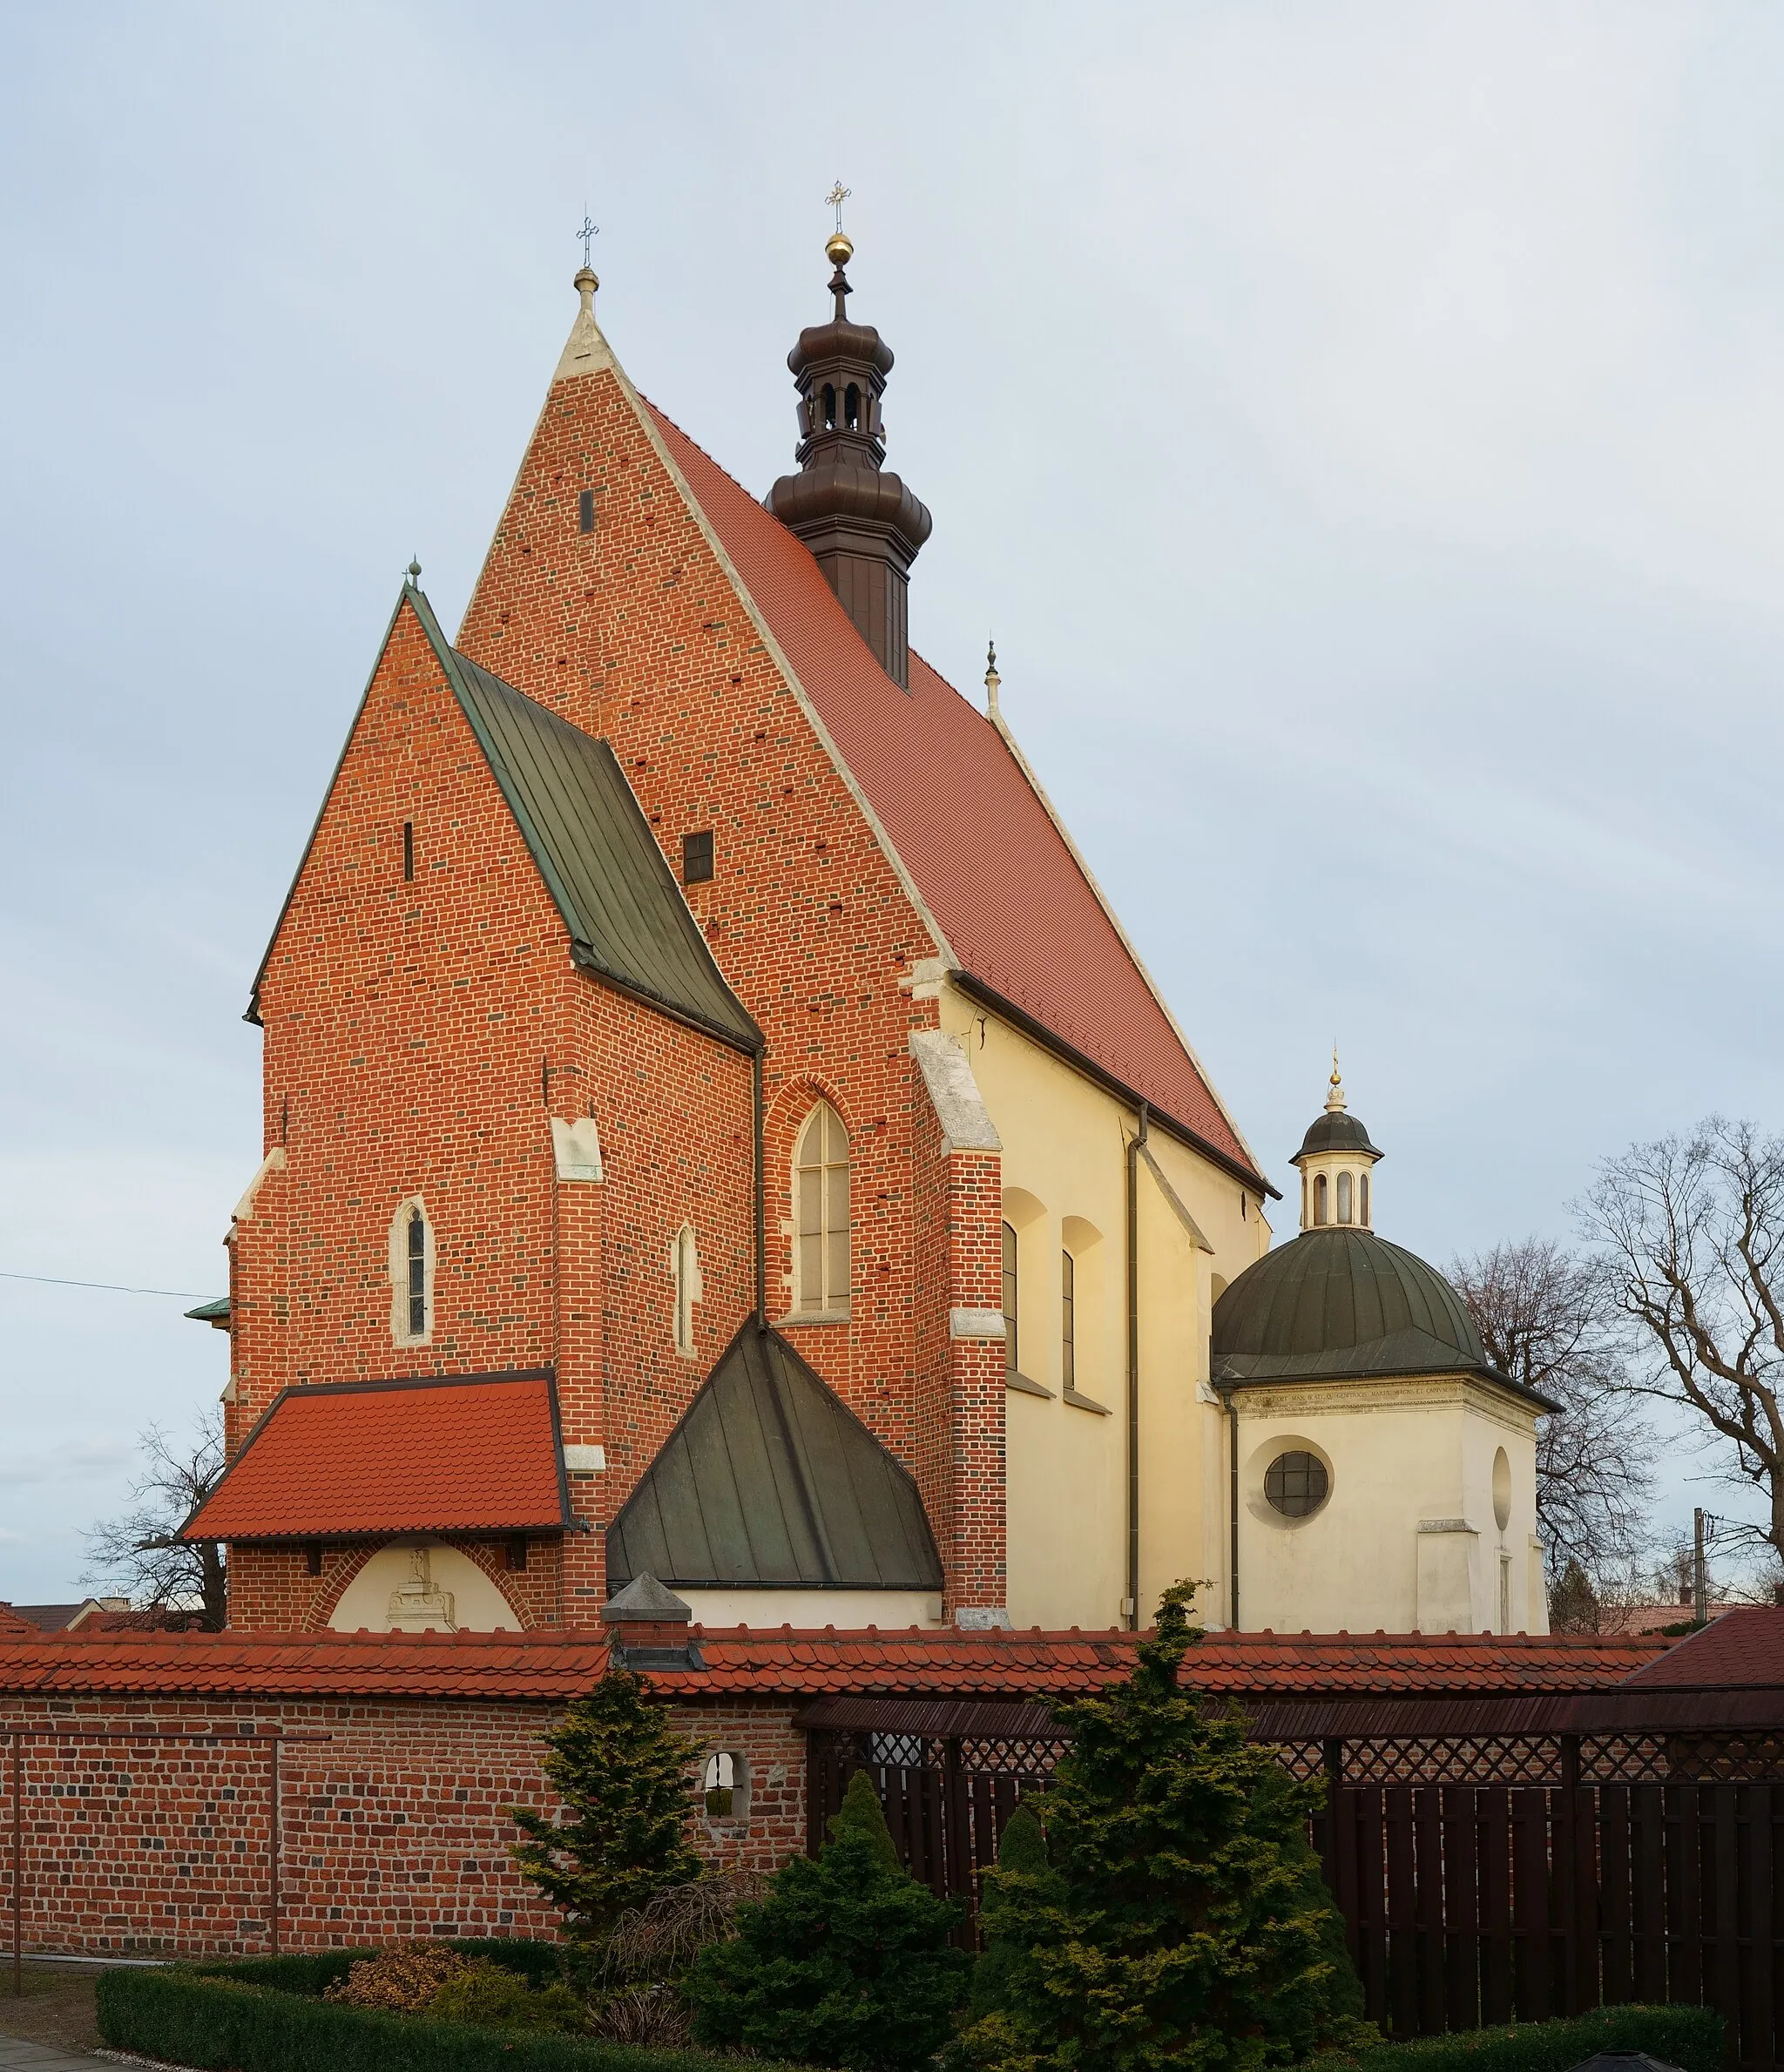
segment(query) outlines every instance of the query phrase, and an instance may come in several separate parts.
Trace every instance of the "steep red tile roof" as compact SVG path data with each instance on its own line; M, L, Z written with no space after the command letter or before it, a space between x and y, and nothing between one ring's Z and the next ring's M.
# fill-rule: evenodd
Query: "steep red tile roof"
M1718 1689L1784 1687L1784 1608L1744 1607L1724 1611L1700 1631L1679 1641L1664 1657L1644 1668L1632 1681L1645 1689Z
M29 1637L37 1635L41 1630L15 1611L10 1603L0 1601L0 1637L14 1636Z
M322 1538L371 1532L557 1529L567 1519L553 1386L549 1377L533 1373L435 1381L327 1385L285 1389L255 1427L220 1485L185 1529L187 1539Z
M606 1668L605 1640L584 1635L314 1635L108 1632L83 1637L0 1638L0 1693L188 1695L196 1697L422 1697L562 1702L587 1689ZM652 1685L679 1697L796 1697L827 1692L967 1694L1018 1697L1094 1691L1126 1673L1133 1641L1119 1633L706 1632L696 1628L705 1667L649 1674ZM1184 1680L1214 1694L1576 1691L1605 1689L1653 1657L1659 1643L1627 1638L1277 1635L1209 1636L1186 1663Z
M880 668L805 546L666 416L650 406L669 450L964 969L1259 1183L1253 1161L1037 792L997 728L913 651L909 695Z

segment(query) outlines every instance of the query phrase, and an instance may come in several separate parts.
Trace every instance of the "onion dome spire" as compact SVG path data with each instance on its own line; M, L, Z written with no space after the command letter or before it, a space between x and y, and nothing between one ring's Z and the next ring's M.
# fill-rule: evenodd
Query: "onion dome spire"
M834 269L828 285L835 306L830 322L803 329L787 361L799 390L798 472L780 477L766 499L767 508L808 545L849 616L888 673L903 688L909 682L908 589L909 566L933 529L930 513L895 474L884 470L885 435L880 401L895 357L875 328L849 321L845 300L853 292L845 270L855 247L841 227L841 188L830 198L837 209L838 225L824 247Z

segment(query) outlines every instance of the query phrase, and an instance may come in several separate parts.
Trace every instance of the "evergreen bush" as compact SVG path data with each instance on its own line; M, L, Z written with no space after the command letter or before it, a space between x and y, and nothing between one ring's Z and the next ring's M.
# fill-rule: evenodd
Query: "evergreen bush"
M1379 2041L1362 2016L1362 1992L1344 1950L1341 1926L1306 1838L1307 1820L1321 1805L1319 1786L1295 1782L1267 1750L1248 1742L1238 1715L1211 1715L1179 1681L1179 1664L1199 1633L1187 1620L1188 1585L1170 1590L1126 1683L1057 1709L1072 1738L1044 1800L1050 1868L999 1868L990 1875L997 1943L1011 1954L997 1961L988 2008L965 2030L962 2053L984 2072L1240 2072L1303 2059L1318 2048Z
M1365 2047L1352 2053L1318 2057L1308 2072L1567 2072L1598 2053L1643 2053L1689 2072L1724 2072L1724 2018L1712 2008L1696 2005L1625 2005L1597 2008L1577 2017L1477 2029Z
M609 1670L587 1697L571 1704L560 1726L544 1736L544 1772L564 1804L563 1821L524 1807L510 1812L527 1839L510 1849L521 1872L564 1912L566 1933L588 1941L606 1933L625 1911L645 1905L656 1893L698 1879L704 1866L687 1838L692 1802L687 1747L672 1731L665 1708L650 1697L642 1677L624 1670Z
M852 1777L841 1811L830 1821L830 1839L819 1859L793 1858L775 1873L763 1900L738 1908L735 1939L705 1948L683 1982L698 2042L859 2072L907 2072L927 2062L946 2040L966 1990L970 1958L949 1941L961 1909L936 1898L902 1869L869 1777L863 1771Z

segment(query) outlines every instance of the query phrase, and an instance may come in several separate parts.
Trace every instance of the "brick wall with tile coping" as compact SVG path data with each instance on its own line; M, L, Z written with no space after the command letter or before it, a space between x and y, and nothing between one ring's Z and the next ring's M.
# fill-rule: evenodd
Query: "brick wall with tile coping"
M331 1737L326 1741L288 1740L280 1748L280 1942L284 1950L320 1949L437 1936L553 1936L556 1914L516 1871L506 1852L518 1835L506 1809L556 1804L539 1766L539 1737L561 1714L548 1704L405 1700L327 1701L129 1699L97 1696L72 1700L0 1697L0 1729L56 1729L64 1738L22 1744L24 1947L29 1952L127 1955L261 1954L270 1947L271 1729ZM693 1839L722 1867L767 1870L805 1846L805 1747L787 1699L670 1707L675 1730L688 1738ZM749 1788L743 1818L709 1819L698 1788L707 1755L723 1750L744 1759ZM10 1927L11 1852L0 1849L0 1917ZM148 1738L214 1731L217 1742ZM145 1738L99 1740L99 1731Z

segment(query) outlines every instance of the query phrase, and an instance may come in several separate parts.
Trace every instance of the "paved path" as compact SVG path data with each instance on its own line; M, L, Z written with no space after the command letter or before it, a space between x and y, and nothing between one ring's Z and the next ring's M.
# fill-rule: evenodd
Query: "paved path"
M58 2047L0 2035L0 2072L94 2072L105 2062L83 2053L71 2052Z

